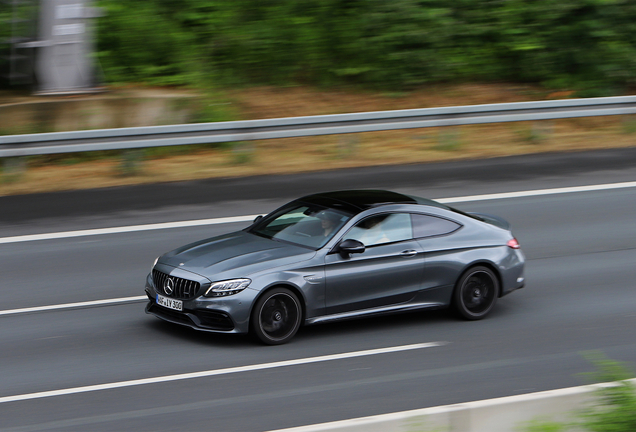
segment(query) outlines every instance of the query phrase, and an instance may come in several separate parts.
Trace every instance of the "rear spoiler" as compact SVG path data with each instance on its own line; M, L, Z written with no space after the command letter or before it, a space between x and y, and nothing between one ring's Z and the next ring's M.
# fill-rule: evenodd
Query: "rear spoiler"
M473 215L487 223L509 231L511 230L511 224L503 218L497 216L486 214L471 212L469 214Z

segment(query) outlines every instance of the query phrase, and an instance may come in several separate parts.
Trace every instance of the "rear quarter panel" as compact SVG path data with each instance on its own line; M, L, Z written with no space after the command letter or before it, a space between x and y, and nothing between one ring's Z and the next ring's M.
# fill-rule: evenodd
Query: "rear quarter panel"
M463 227L455 232L447 235L417 239L424 250L425 261L424 268L425 273L422 288L426 290L439 288L445 303L450 303L454 286L461 275L466 269L474 265L485 264L491 266L501 275L502 285L507 285L507 274L511 266L515 264L510 255L512 250L505 245L511 236L509 232L477 221L467 220L462 220Z

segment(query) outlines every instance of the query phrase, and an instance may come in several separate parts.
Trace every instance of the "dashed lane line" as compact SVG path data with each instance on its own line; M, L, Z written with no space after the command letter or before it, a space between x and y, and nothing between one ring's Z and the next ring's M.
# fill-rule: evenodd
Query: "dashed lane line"
M62 309L82 308L86 307L108 305L143 301L147 299L147 296L137 296L121 298L109 299L81 302L61 304L24 308L0 311L0 316L5 315L12 315L24 313L38 312Z
M251 221L258 215L241 216L182 221L117 227L59 232L48 233L7 237L0 238L0 244L16 243L43 240L60 239L78 237L135 232L153 230L157 230L222 224Z
M448 203L469 202L515 198L529 197L562 194L582 192L588 192L610 190L636 187L636 181L628 182L605 184L582 186L557 188L522 191L503 193L488 194L468 196L436 199L439 203Z
M437 347L445 345L449 342L429 342L422 343L374 349L297 359L267 363L195 372L124 381L54 390L0 397L0 403L4 403L83 393L128 387L198 378L264 370L292 366L375 355Z

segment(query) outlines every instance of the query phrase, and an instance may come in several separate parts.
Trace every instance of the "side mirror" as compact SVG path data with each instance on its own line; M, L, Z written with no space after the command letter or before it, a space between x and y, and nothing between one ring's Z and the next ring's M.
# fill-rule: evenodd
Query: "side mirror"
M263 216L262 215L258 215L253 221L253 224L255 224L261 220L262 218L263 220Z
M351 239L342 240L338 245L336 249L338 253L344 254L348 254L363 253L365 250L365 245L361 242L357 240Z

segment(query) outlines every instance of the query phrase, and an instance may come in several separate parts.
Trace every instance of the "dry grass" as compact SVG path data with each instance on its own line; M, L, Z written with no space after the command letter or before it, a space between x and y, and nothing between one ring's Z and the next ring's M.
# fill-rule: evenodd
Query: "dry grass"
M68 165L32 166L25 170L16 169L14 174L5 169L0 189L0 195L128 185L133 184L266 174L278 174L364 166L481 158L541 152L627 147L636 145L635 120L616 117L599 117L540 122L528 122L420 129L272 140L236 144L232 147L203 149L186 154L159 157L142 161L131 174L123 175L119 159L105 159ZM283 88L256 88L229 92L229 98L245 119L269 118L354 112L539 100L555 97L567 97L567 93L552 95L530 87L497 85L464 85L451 87L436 87L406 94L376 94L344 91L321 91L301 87Z

